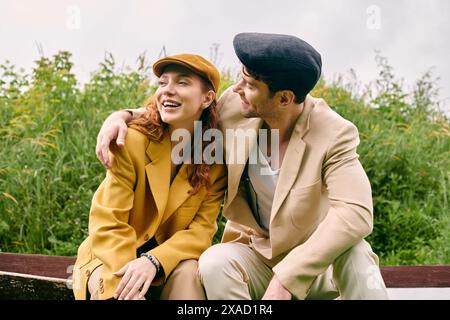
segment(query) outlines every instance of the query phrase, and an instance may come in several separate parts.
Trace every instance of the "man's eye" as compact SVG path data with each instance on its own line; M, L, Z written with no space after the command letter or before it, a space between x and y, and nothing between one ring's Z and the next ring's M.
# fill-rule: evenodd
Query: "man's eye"
M166 83L165 81L160 81L158 82L159 86L163 86L167 84Z
M189 84L185 81L179 81L179 84L182 85L186 85Z

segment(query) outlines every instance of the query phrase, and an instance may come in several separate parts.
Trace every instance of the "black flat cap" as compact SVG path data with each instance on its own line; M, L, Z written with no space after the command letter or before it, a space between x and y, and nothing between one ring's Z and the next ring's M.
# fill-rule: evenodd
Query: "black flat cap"
M279 90L288 89L295 89L305 96L313 89L320 77L322 64L320 54L308 43L294 36L278 34L256 33L240 33L235 36L233 42L235 51L239 59L248 70L270 80L285 82Z

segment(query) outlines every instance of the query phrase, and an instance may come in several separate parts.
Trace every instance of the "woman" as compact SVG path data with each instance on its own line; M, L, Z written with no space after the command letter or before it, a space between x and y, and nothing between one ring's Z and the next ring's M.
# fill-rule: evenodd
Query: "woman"
M226 185L225 165L188 162L179 165L170 154L179 141L171 141L172 133L180 129L187 130L193 138L194 121L201 121L203 131L217 127L216 94L220 79L219 71L209 62L200 56L189 54L182 54L161 59L153 65L153 71L159 78L159 88L147 104L145 114L131 123L124 148L111 147L112 166L93 198L89 221L89 236L80 246L73 276L73 288L76 299L101 299L144 299L150 285L162 287L161 299L204 299L204 292L197 278L197 260L201 253L211 245L212 239L217 229L216 220Z

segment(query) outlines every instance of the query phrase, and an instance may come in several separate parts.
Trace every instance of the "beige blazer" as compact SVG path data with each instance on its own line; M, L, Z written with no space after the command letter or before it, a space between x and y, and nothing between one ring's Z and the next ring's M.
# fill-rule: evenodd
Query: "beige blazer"
M247 197L245 185L241 180L245 164L229 163L237 153L238 140L225 136L225 140L228 175L228 187L223 212L228 221L226 225L222 242L240 242L250 245L273 270L285 287L296 297L300 299L305 298L315 278L324 271L338 256L371 233L373 225L373 210L370 184L365 172L359 161L356 150L359 143L358 131L354 125L340 116L329 107L324 100L307 96L305 103L305 108L297 121L282 164L271 213L269 233L259 227L253 215ZM240 115L240 96L228 89L220 99L218 106L222 129L247 129L258 130L262 125L262 120L258 118L246 119ZM248 151L257 139L253 138L245 149L245 159L248 159Z
M111 299L121 278L113 274L129 262L136 258L136 250L151 238L155 239L158 245L150 251L160 262L164 272L163 281L182 260L197 259L212 243L212 239L217 229L216 219L219 213L226 186L226 170L224 165L217 164L212 166L210 172L211 189L208 197L204 186L196 195L187 194L192 189L188 180L188 165L183 164L173 182L170 184L171 156L171 142L167 131L160 143L149 141L146 136L134 129L129 128L124 148L111 147L112 169L107 171L106 177L94 195L89 218L89 235L80 246L73 274L73 290L76 299L85 299L87 282L94 269L103 264L103 272L99 280L99 299Z

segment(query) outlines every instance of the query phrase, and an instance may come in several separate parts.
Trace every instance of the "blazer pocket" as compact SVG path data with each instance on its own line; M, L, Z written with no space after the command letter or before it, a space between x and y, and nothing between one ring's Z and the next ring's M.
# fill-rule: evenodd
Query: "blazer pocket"
M319 178L319 180L309 185L292 189L288 197L285 207L291 217L292 223L297 229L306 230L316 226L316 224L320 217L320 214L322 181Z
M175 215L173 223L174 223L174 228L177 229L185 229L193 220L198 210L198 208L194 207L181 207L183 208L179 208Z
M181 230L183 230L187 228L194 218L195 214L196 211L194 211L190 208L189 207L185 208L184 207L180 207L164 224L165 232L170 236Z
M300 196L306 192L309 192L311 188L312 189L316 188L318 185L321 186L322 179L319 179L318 180L310 184L303 186L293 187L295 188L291 189L290 194L291 195L295 196L298 195Z
M202 205L203 199L201 198L196 194L197 195L190 196L187 200L182 203L180 207L178 207L177 212L177 214L185 216L185 215L189 215L193 216L199 209Z
M176 213L176 216L184 217L188 216L193 218L197 212L200 206L182 206L180 207L179 207Z

